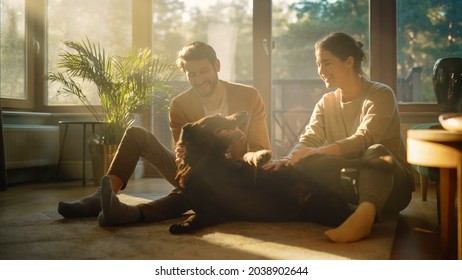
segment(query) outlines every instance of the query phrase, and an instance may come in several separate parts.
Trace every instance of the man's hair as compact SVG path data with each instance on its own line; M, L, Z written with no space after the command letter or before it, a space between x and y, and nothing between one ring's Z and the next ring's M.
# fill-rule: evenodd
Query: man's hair
M176 64L180 70L184 71L184 64L188 61L195 60L199 60L206 59L214 66L217 59L215 50L209 45L203 42L195 41L183 47L178 53L177 57Z

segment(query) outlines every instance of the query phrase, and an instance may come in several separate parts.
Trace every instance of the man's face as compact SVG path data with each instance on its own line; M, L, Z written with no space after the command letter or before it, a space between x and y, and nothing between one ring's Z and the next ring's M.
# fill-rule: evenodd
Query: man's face
M202 60L192 60L184 62L184 70L187 78L190 84L198 93L201 97L206 98L212 96L217 86L218 82L218 73L220 65L218 59L214 66L206 59Z

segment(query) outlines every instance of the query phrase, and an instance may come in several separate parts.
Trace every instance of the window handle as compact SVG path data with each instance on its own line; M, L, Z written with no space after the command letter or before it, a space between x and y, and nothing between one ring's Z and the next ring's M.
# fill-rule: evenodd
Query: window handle
M268 43L267 39L263 39L263 48L266 54L269 55L269 52Z
M38 55L40 51L40 45L39 41L36 40L34 36L32 39L32 45L35 49L36 54Z
M274 40L273 42L272 40L270 44L267 39L263 39L263 48L266 54L269 55L270 53L269 49L271 48L271 50L274 49L275 45ZM271 46L269 45L271 44Z

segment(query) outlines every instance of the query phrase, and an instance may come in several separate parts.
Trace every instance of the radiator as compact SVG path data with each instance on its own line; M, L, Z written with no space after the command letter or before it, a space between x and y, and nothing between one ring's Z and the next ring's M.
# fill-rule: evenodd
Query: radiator
M21 168L42 166L57 165L59 156L59 126L42 125L3 124L4 135L5 155L7 169Z

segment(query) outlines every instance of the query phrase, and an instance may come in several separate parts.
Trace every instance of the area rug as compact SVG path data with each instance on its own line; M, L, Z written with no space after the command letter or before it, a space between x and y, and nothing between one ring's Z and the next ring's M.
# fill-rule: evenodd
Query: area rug
M173 235L168 232L169 225L179 220L172 220L155 223L137 224L126 226L105 228L98 226L96 218L64 219L56 212L46 212L14 218L0 218L0 259L17 260L35 259L46 260L79 260L88 259L111 260L139 260L143 259L156 260L261 260L269 259L286 260L304 260L363 259L381 260L390 258L396 226L398 218L375 225L370 237L362 241L345 244L331 243L323 233L327 228L316 224L297 222L271 223L233 222L207 228L193 234L181 235ZM134 204L146 201L146 198L120 194L119 198L126 203Z

